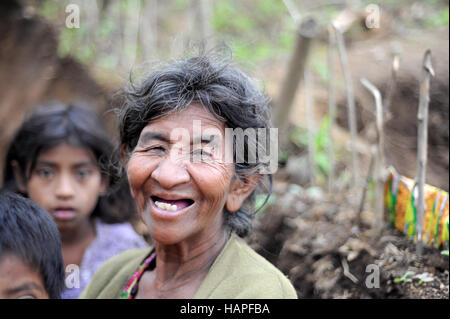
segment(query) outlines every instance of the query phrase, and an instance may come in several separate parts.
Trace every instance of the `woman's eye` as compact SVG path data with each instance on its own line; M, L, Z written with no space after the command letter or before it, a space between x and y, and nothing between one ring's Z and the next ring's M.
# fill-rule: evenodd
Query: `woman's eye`
M206 159L210 159L212 158L212 154L202 149L197 149L199 150L195 150L191 153L193 158L202 160L201 159L205 160Z
M52 170L47 168L42 168L37 170L37 175L40 177L46 178L50 178L54 176L54 174Z
M160 146L153 146L155 147L151 147L146 150L146 152L149 152L155 154L160 154L165 152L166 151L164 147Z

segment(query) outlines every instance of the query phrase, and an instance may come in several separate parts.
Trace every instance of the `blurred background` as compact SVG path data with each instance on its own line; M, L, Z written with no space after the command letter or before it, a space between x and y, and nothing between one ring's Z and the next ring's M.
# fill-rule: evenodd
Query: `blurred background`
M362 181L366 177L370 161L370 146L376 142L374 97L359 81L364 77L378 88L391 115L385 124L384 154L386 166L392 166L403 175L414 179L416 172L417 144L417 118L423 55L430 48L435 73L430 88L427 183L449 191L449 3L444 0L409 1L403 0L327 0L124 0L120 1L106 0L1 0L0 6L0 162L3 166L5 148L26 112L42 102L56 99L68 102L83 99L102 113L113 138L117 136L115 117L110 110L120 105L119 91L134 73L147 72L152 63L182 56L198 41L206 40L209 47L225 42L232 50L234 61L252 77L273 101L273 114L282 107L284 116L278 117L277 124L280 129L279 169L275 175L274 189L267 205L258 213L254 234L249 240L253 247L289 275L302 298L430 298L448 298L448 266L439 257L430 257L426 263L412 255L410 243L399 234L387 228L376 241L363 230L372 228L375 221L370 191L362 210L356 209L363 183L356 185L357 195L352 191L352 151L356 152L359 162L358 173ZM393 279L412 267L435 274L436 279L422 286L401 286L393 283ZM364 285L365 265L383 260L390 270L382 274L383 289L369 289ZM343 64L336 44L330 48L330 27L333 23L343 35L348 64ZM348 80L352 83L355 111L356 141L351 143L348 104ZM330 82L334 91L335 117L330 117ZM347 258L350 251L357 255L351 261ZM330 161L330 145L333 149L334 161ZM362 220L355 229L355 218ZM315 153L311 158L311 144ZM265 198L258 198L258 206Z

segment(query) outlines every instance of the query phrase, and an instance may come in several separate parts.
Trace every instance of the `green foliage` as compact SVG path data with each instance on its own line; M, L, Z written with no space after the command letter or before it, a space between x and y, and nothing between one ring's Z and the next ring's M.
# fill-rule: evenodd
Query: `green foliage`
M262 0L257 2L251 6L248 3L235 0L220 0L215 3L212 15L212 25L219 38L223 39L230 45L233 50L236 60L248 67L252 68L255 64L276 57L282 53L286 53L291 48L294 36L293 32L289 32L286 28L287 23L283 22L291 18L284 19L283 16L288 14L282 1L276 0Z
M435 27L448 26L449 22L449 6L446 6L446 7L440 10L435 14L428 18L426 18L424 22L427 27Z
M50 20L55 19L58 15L59 10L58 5L53 2L55 1L48 0L44 0L40 5L38 9L38 13L46 18Z
M279 164L286 164L289 156L289 151L284 149L281 149L279 152L278 160Z
M271 194L268 198L266 203L265 203L267 196L267 194L257 194L255 200L255 208L258 214L264 214L265 210L270 206L276 202L277 198L278 197L274 194Z
M260 0L257 5L257 7L256 11L264 18L269 18L273 19L275 17L279 17L285 13L286 11L285 4L284 6L283 1L277 0Z
M412 282L412 278L407 278L415 273L411 271L407 271L402 277L399 277L394 279L394 283L401 283Z
M328 115L325 115L323 118L315 137L315 150L316 148L315 160L316 164L320 170L319 174L325 175L329 174L330 170L330 165L328 155L328 151L330 144L329 136L328 133L330 122ZM300 128L295 128L290 136L290 141L294 144L301 149L307 148L308 142L308 130Z

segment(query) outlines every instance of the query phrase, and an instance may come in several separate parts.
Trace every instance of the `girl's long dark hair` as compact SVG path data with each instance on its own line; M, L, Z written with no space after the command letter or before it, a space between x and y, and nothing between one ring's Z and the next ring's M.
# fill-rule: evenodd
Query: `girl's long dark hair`
M80 103L66 104L59 102L53 102L38 107L27 116L11 142L5 160L3 187L8 190L21 193L14 175L13 165L15 161L23 177L28 180L34 168L38 157L42 152L63 143L67 143L73 146L86 148L92 151L96 158L103 178L109 178L108 192L104 196L100 196L96 206L90 217L99 217L104 223L115 223L129 221L136 215L135 205L130 193L127 180L119 177L115 170L118 165L118 154L100 118L94 110L86 105Z

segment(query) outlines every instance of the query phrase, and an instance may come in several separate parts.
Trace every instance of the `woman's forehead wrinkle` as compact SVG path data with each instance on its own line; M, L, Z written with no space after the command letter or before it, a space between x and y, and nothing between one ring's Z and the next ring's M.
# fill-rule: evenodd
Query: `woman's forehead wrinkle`
M169 140L168 136L166 134L159 132L143 132L142 136L140 137L139 142L140 145L144 145L150 141L153 140L159 140L164 142L168 142Z
M185 131L183 132L189 133L189 139L193 144L200 143L207 143L219 140L224 137L225 128L225 124L216 118L208 111L193 105L193 107L178 113L170 114L155 121L148 125L143 131L139 140L140 145L145 144L154 139L169 143L171 143L171 136L175 136L179 139L179 133ZM175 130L177 134L171 134Z

